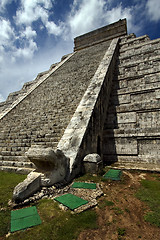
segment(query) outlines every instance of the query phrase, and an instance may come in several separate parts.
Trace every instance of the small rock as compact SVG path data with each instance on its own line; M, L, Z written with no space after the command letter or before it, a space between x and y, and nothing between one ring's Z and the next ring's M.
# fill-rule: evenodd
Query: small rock
M7 235L6 233L6 238L7 238L11 235L10 231Z
M67 207L61 204L60 203L59 208L65 211L69 210L68 209Z
M8 205L11 206L12 205L12 201L11 198L8 202Z

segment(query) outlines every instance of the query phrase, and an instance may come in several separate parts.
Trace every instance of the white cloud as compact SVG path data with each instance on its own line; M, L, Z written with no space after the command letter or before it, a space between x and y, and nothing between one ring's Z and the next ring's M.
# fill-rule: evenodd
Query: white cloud
M53 1L49 0L21 0L21 5L20 9L16 12L16 15L15 20L17 25L22 25L31 26L32 23L40 19L41 19L42 22L45 28L47 29L48 33L48 34L52 34L56 36L60 35L62 31L61 25L56 25L53 21L49 21L50 12L48 11L52 6ZM42 25L39 27L42 28Z
M157 22L155 21L159 21L160 19L160 1L158 0L148 0L146 6L147 10L151 20Z
M3 12L7 4L9 4L14 0L1 0L0 3L0 13L2 10Z
M16 12L16 17L15 17L17 24L22 24L29 25L33 22L39 19L42 19L42 21L46 21L48 18L48 13L46 9L49 9L52 5L52 1L50 0L21 0L21 5L20 9Z
M0 92L1 96L5 97L9 94L7 93L19 90L24 82L33 80L33 76L36 76L37 73L49 68L50 65L55 62L57 58L72 51L74 47L68 47L66 44L68 39L69 46L73 45L73 37L77 36L84 33L114 22L126 17L128 21L128 25L129 31L135 32L139 30L133 23L135 15L135 6L124 8L123 5L118 3L112 10L111 7L113 0L105 1L107 0L74 0L71 6L71 11L65 14L66 19L57 23L54 19L54 11L49 9L53 6L54 0L19 0L19 7L13 20L17 27L14 29L10 22L4 18L0 18L0 24L1 28L0 35ZM46 28L48 35L61 36L61 41L55 46L54 37L52 43L50 43L51 38L44 43L45 47L44 49L39 51L37 39L40 30ZM1 0L0 6L4 7L13 0ZM40 20L39 25L39 29L35 27L32 23Z
M74 2L72 8L71 13L68 19L68 22L71 30L72 36L76 36L82 34L91 30L97 26L101 23L101 17L102 17L104 13L104 9L105 1L103 0L87 0L89 1L84 0L80 1L74 0Z
M57 36L61 34L62 32L62 28L61 27L56 25L53 21L49 21L51 22L46 22L46 25L45 25L47 29L49 34L53 34Z
M27 39L33 38L36 37L37 34L35 30L31 30L33 29L29 26L27 26L25 30L25 31L22 32L21 36L26 38Z
M52 64L57 62L60 61L61 57L66 54L71 52L73 49L73 43L69 41L70 42L68 42L61 40L56 45L52 45L52 49L46 42L46 46L40 51L33 55L34 56L30 59L26 59L25 61L25 65L21 60L17 65L17 62L12 62L10 58L8 57L5 62L3 60L3 67L0 71L0 93L3 97L0 101L2 101L7 97L9 93L20 90L25 82L34 80L38 74L39 73L48 70Z
M72 37L74 37L103 26L117 21L120 19L127 18L129 32L130 32L132 28L132 31L137 32L139 31L139 27L137 27L133 24L134 14L133 15L135 6L127 7L124 8L122 4L117 4L117 6L110 9L110 5L112 2L111 0L108 2L109 1L99 0L87 0L89 1L84 0L80 1L81 0L74 0L73 5L71 11L71 13L68 18L68 23L71 33Z
M136 25L133 23L134 17L133 13L135 9L138 6L133 6L125 8L124 9L121 3L114 8L105 12L107 13L104 16L104 22L106 22L106 24L115 22L119 20L119 19L123 19L126 18L127 20L127 26L128 32L136 33L140 30L140 26Z
M29 45L23 48L15 49L17 50L13 53L15 57L19 57L19 58L21 57L27 59L31 59L33 57L34 53L37 49L37 45L32 39L30 40L29 40L28 44Z
M14 62L16 61L16 57L17 58L29 59L33 57L33 55L37 49L37 44L32 40L37 36L36 31L32 30L33 29L29 26L26 27L24 31L23 28L18 32L16 34L13 28L12 29L11 23L7 20L3 18L0 18L0 24L1 28L0 35L0 52L1 58L0 56L0 61L2 65L7 61L7 58L9 58ZM15 43L16 41L20 44L18 48L17 47Z
M3 46L7 46L11 44L12 40L12 39L14 36L14 32L9 21L3 18L0 18L0 24L1 28L0 33L0 44L1 48Z

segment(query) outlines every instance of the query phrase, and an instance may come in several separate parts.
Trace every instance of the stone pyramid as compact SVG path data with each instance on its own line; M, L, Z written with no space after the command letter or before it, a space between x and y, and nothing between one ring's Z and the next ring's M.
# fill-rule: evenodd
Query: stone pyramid
M24 173L28 173L32 171L36 168L34 161L30 161L29 155L25 154L33 148L42 149L49 148L54 150L56 159L60 155L65 157L68 162L68 169L66 174L73 177L81 171L83 158L88 154L93 153L98 153L105 164L117 163L118 167L138 169L155 170L160 170L160 69L160 39L152 40L146 35L137 38L134 34L127 35L127 31L126 18L117 22L78 37L74 39L74 52L68 55L62 57L61 62L52 65L48 72L40 73L34 81L26 83L20 91L10 94L5 102L0 103L0 170Z

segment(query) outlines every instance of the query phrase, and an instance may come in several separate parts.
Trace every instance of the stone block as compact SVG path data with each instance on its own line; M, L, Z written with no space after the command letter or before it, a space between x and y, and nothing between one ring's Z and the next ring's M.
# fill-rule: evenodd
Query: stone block
M135 123L136 121L136 112L127 112L125 113L118 113L117 116L117 120L118 124L121 123L119 124L128 123Z
M90 154L89 154L84 157L83 162L83 171L86 173L93 173L97 174L98 173L102 170L103 167L103 163L100 156L98 154L94 153Z
M93 31L80 36L75 38L74 41L75 46L74 49L76 51L87 47L92 46L98 43L100 43L104 41L110 40L114 38L119 38L117 37L123 36L127 34L126 19L121 19L123 20L119 20L119 21L109 25Z
M134 138L129 138L121 137L119 138L109 138L105 140L105 144L103 146L103 152L104 154L113 155L118 155L116 154L124 155L122 154L129 155L136 155L138 154L137 149L137 140Z
M30 161L34 163L37 169L37 171L42 173L41 184L44 186L48 186L58 182L60 182L64 180L68 171L69 165L69 160L64 154L62 151L57 149L55 152L52 148L44 148L43 146L35 145L31 147L26 154Z
M138 141L139 155L142 156L142 155L145 156L151 156L153 157L154 155L155 161L158 157L159 159L160 153L160 139L156 139L157 138L153 139L139 139Z
M144 128L158 128L156 129L160 128L160 111L149 111L147 112L143 112L137 113L137 122L139 127L143 129Z
M20 202L27 198L39 190L41 185L41 174L36 172L31 172L24 181L20 183L14 188L13 195L13 200L16 202Z

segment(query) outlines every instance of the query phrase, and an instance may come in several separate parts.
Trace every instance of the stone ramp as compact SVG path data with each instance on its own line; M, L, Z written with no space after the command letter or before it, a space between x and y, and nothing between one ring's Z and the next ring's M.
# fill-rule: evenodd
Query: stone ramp
M56 66L53 72L48 75L44 74L39 81L31 85L27 94L16 99L13 105L2 113L0 123L0 170L6 170L17 171L22 168L28 172L28 167L33 170L34 166L25 156L25 153L33 144L56 148L56 147L64 132L83 95L89 84L99 64L110 44L110 41L109 41L82 50L75 53L64 60L66 62Z
M147 35L136 38L132 33L131 35L121 38L119 57L117 61L117 66L112 88L112 94L110 100L110 104L103 134L103 158L106 163L111 163L118 161L115 166L126 166L127 168L142 169L160 170L160 148L158 147L160 144L160 101L159 103L160 95L160 39L153 40L151 41Z
M119 38L117 38L112 40L109 47L106 52L97 69L88 87L67 127L57 147L59 149L64 153L66 157L70 159L70 167L68 175L66 178L67 181L74 178L82 169L82 161L85 156L90 153L94 153L98 152L100 154L101 143L102 139L103 128L104 124L109 101L114 70L118 52L118 46Z

